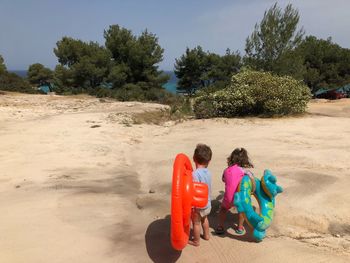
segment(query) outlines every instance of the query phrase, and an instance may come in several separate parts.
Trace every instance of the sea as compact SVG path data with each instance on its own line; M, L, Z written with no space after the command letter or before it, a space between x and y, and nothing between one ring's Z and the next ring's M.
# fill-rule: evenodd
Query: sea
M177 87L178 79L173 71L164 71L165 74L169 75L170 78L169 78L168 82L163 85L164 88L170 92L175 93L176 93Z
M164 71L165 74L169 75L170 78L169 78L168 82L163 85L163 87L167 90L172 93L176 93L177 84L178 80L174 72L172 71ZM18 75L23 78L27 76L27 70L9 70L9 71Z

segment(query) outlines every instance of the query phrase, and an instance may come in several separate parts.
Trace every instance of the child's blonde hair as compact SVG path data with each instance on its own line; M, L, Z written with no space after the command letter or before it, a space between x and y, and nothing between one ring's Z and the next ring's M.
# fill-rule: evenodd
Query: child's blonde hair
M246 168L252 168L254 167L249 158L247 150L244 148L236 148L227 159L227 162L228 166L231 166L236 164L241 167Z

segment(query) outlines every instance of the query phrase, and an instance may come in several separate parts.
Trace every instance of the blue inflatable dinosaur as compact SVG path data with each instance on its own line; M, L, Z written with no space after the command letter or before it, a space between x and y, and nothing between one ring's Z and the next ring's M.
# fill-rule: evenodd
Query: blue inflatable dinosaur
M275 196L279 193L283 192L282 187L276 184L277 179L269 170L265 170L263 176L260 180L256 178L245 175L242 179L239 186L238 191L235 193L234 204L236 206L239 213L243 212L249 225L254 229L253 234L254 238L258 241L262 241L262 240L266 235L266 230L271 224L273 218L275 205ZM252 193L258 201L260 208L260 214L256 213L252 205L251 197Z

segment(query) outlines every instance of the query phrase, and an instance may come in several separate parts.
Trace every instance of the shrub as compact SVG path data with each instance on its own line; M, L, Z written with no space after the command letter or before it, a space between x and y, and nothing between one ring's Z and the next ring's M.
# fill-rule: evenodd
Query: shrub
M110 89L102 87L97 87L99 88L93 89L94 91L88 94L93 95L94 95L98 98L111 97L112 93Z
M179 97L175 100L169 104L169 109L163 109L156 111L152 111L133 114L132 119L134 124L141 124L143 123L161 125L168 121L180 122L187 119L193 115L191 104L189 98Z
M33 89L28 82L28 81L22 78L16 74L14 73L4 72L4 73L0 75L0 90L3 90L17 92L30 93L35 94L33 93L38 93L38 91Z
M259 115L268 116L296 114L305 112L307 104L311 97L310 89L301 82L287 76L282 77L271 74L271 73L246 70L233 76L230 84L227 88L208 94L201 94L195 99L194 106L194 112L197 118L223 117L227 117L251 115Z
M131 119L132 119L133 124L148 124L161 125L168 121L179 121L179 119L175 118L176 117L172 115L168 109L163 109L161 110L153 111L149 111L138 113L133 114Z
M141 87L135 84L130 84L132 83L128 84L125 84L123 87L113 90L112 97L117 99L121 101L143 101L144 99L144 93Z
M206 87L199 89L196 93L196 95L200 96L203 95L207 95L211 93L216 92L225 88L226 88L229 83L229 81L218 81Z
M163 104L170 104L176 99L177 95L173 94L162 88L152 87L147 89L142 84L126 84L120 88L114 89L111 90L111 97L121 101L144 101L157 102Z

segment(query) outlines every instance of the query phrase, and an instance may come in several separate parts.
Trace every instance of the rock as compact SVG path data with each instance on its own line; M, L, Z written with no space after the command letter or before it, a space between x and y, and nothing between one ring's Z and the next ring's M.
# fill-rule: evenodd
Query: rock
M90 126L90 128L97 128L102 126L100 125L94 125Z
M141 210L143 209L143 206L140 202L142 201L138 198L137 198L135 203L138 209Z
M20 188L21 186L20 185L16 185L15 188Z
M149 192L150 193L152 194L156 192L155 191L154 189L150 189Z

